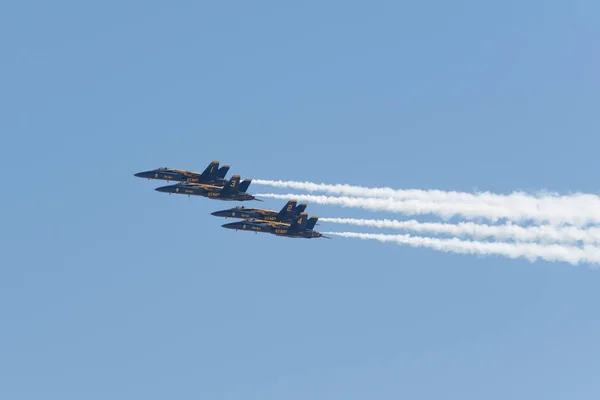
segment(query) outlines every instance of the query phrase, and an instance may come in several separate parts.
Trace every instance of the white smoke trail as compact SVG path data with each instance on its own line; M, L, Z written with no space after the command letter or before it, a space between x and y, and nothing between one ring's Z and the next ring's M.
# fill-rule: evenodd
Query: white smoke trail
M447 205L445 210L452 215L470 216L461 212L465 207L485 210L486 215L479 215L475 216L494 220L505 218L515 222L529 220L559 224L583 225L600 222L600 196L579 193L567 195L561 195L544 193L538 194L529 194L522 192L516 192L506 195L496 194L488 192L471 193L435 190L399 190L388 188L370 188L340 184L331 185L308 182L263 180L257 179L253 183L281 188L290 188L312 192L320 192L369 198L384 199L388 201L413 202L421 202L425 204L442 203Z
M594 228L582 229L573 227L535 226L524 227L508 223L504 225L489 225L470 222L461 222L456 224L444 223L427 223L414 220L403 221L383 219L324 218L323 218L319 221L359 226L397 229L421 233L444 234L462 237L471 237L478 239L495 238L499 240L513 240L517 242L568 243L581 242L585 244L600 244L600 228Z
M522 222L528 220L550 223L554 225L569 224L580 226L600 222L600 209L591 211L589 208L583 207L580 214L563 210L556 210L549 208L525 213L521 210L505 206L494 205L483 203L439 202L419 200L396 200L391 198L385 199L379 198L341 197L295 194L268 194L259 194L255 196L282 199L296 199L300 201L307 201L319 204L339 205L345 207L360 208L378 211L385 211L401 213L408 215L433 214L446 219L456 216L461 216L467 219L486 219L494 222L504 218L513 221Z
M422 237L407 235L397 235L375 234L348 232L327 232L323 234L352 238L357 238L365 240L376 240L382 242L391 242L408 245L412 247L423 247L445 252L460 254L489 255L499 255L513 259L521 257L525 258L531 262L541 259L548 261L560 261L575 265L581 263L600 264L600 247L589 247L579 248L570 246L552 245L542 245L531 243L495 243L459 240L455 238L451 239L443 239Z

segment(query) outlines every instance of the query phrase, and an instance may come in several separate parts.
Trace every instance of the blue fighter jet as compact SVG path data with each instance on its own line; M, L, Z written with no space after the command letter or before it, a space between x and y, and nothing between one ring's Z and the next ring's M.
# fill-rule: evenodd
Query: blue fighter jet
M304 204L297 205L297 200L291 200L278 212L273 210L269 210L252 208L247 208L243 206L239 206L230 209L213 212L211 215L219 217L229 218L252 219L268 221L285 222L292 222L292 220L296 220L300 213L304 212L308 204Z
M313 230L319 217L314 216L307 220L308 214L303 212L299 215L297 219L290 223L285 223L252 219L225 224L222 227L229 229L259 232L268 233L279 236L291 238L324 238L331 239L321 233Z
M206 197L210 199L229 201L246 201L253 200L262 201L247 193L246 192L251 182L251 179L247 179L240 183L240 175L233 175L233 177L226 183L224 187L220 187L212 185L184 182L172 185L160 187L154 190L165 193L185 194Z
M149 171L142 172L134 174L134 176L142 178L172 181L176 181L208 184L223 187L227 181L225 177L231 166L226 165L219 168L219 161L212 161L202 173L191 171L168 168L164 167Z

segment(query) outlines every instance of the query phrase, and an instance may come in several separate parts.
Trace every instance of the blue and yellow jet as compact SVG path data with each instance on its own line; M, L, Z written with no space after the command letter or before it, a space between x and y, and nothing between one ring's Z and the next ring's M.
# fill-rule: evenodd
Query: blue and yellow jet
M237 207L225 210L214 212L210 214L218 217L231 218L252 219L268 221L285 222L292 222L292 220L296 220L300 214L305 211L307 204L303 204L297 205L297 200L291 200L278 212L273 210L269 210L252 208L247 208L243 206L237 206Z
M302 212L297 219L290 223L285 223L273 221L268 221L252 219L225 224L221 226L228 229L241 230L268 233L283 237L294 238L324 238L331 239L318 232L313 230L319 218L315 216L308 218L308 213Z
M226 165L219 168L219 161L212 161L202 173L191 171L174 169L166 167L134 174L134 176L142 178L172 181L186 181L194 183L202 183L217 186L224 186L227 181L225 177L231 166Z
M246 192L251 182L251 179L247 179L240 183L240 175L234 175L222 188L214 185L202 184L187 182L183 182L176 184L157 188L154 190L165 193L185 194L206 197L210 199L229 201L246 201L253 200L262 201L247 193Z

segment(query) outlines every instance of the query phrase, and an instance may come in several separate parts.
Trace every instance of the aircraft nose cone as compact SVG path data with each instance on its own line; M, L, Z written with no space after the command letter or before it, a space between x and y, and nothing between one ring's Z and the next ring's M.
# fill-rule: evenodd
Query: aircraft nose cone
M240 225L239 223L229 223L227 224L223 224L222 226L223 228L232 229L237 229L241 226Z
M154 189L157 191L160 192L165 192L165 193L169 192L168 187L159 187Z
M142 177L142 173L137 173L133 175L136 177L140 177L141 178Z

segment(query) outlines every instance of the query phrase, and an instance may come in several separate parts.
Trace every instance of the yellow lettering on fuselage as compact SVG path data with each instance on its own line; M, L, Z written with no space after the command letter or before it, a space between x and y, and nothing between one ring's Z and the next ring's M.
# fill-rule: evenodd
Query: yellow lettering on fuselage
M218 197L220 196L220 192L209 192L208 195L208 197Z

